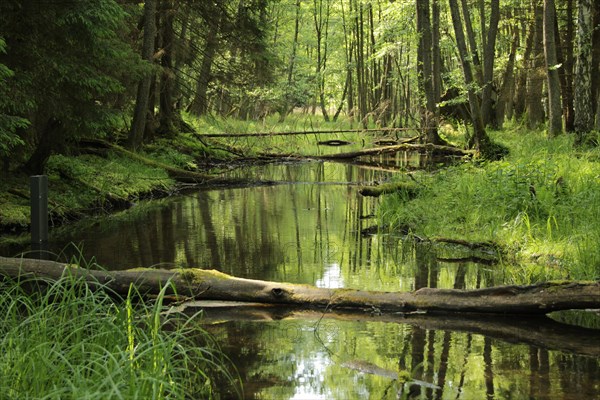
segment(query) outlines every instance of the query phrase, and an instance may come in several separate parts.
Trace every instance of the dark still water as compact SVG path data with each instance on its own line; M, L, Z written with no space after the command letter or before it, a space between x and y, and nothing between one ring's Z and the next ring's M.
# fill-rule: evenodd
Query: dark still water
M376 224L377 199L364 198L357 193L357 184L387 181L392 173L387 167L353 166L331 163L311 162L307 163L271 165L232 171L234 175L289 182L282 185L201 191L171 199L141 204L126 212L53 232L51 249L63 259L76 252L69 243L79 244L85 258L94 257L99 264L114 269L155 266L162 268L185 266L212 268L240 277L311 284L321 287L342 287L390 291L413 290L421 287L472 288L503 284L505 267L467 262L467 255L413 243L391 235L364 235L362 231ZM206 310L202 321L237 367L244 384L245 398L249 399L600 399L600 331L566 325L546 317L525 319L458 316L387 315L372 309L360 314L255 308Z

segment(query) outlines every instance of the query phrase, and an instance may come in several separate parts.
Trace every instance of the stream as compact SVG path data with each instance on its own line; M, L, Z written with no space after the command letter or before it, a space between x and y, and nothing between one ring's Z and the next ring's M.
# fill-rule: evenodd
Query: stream
M230 175L288 182L280 185L199 190L176 197L141 204L121 213L73 225L51 235L51 251L63 258L79 253L115 270L141 266L167 268L186 266L216 269L240 277L316 285L320 287L392 291L404 291L427 287L470 289L502 284L507 280L505 268L488 263L473 263L462 249L419 244L394 234L366 234L365 230L376 225L378 199L361 197L357 185L388 181L393 174L386 167L323 162L272 164L231 170ZM485 318L413 315L383 315L376 309L359 314L325 314L314 311L248 309L208 309L201 322L217 339L224 352L236 366L244 385L245 399L591 399L600 397L599 331L571 327L546 317L521 321L511 318ZM407 158L395 161L407 169L420 161ZM222 399L232 394L223 392ZM78 244L78 251L70 243Z

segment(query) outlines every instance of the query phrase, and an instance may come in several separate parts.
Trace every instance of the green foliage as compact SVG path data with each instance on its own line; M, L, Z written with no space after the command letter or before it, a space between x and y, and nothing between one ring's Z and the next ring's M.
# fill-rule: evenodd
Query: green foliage
M0 359L0 390L4 398L91 399L121 398L136 399L164 399L211 398L218 378L232 385L233 379L227 369L227 361L220 355L217 345L205 331L186 317L180 321L174 316L164 321L162 317L164 289L153 306L133 302L137 294L132 289L124 301L125 307L111 298L109 289L98 291L102 284L94 284L94 290L84 281L68 275L55 282L25 281L18 282L4 281L0 283L0 350L4 356Z
M14 134L17 128L26 128L24 117L31 121L30 129L20 129L18 138L13 138L13 143L26 142L35 146L43 142L49 145L49 149L62 150L73 138L101 136L120 124L120 114L123 110L115 107L116 95L123 93L127 81L138 76L141 72L139 61L123 38L125 13L115 0L51 2L41 7L36 3L8 0L0 4L0 10L5 20L0 31L6 42L6 53L2 59L6 67L13 71L13 76L0 87L0 113L20 117L7 124L4 120L0 120ZM52 120L56 129L49 129Z
M18 136L17 131L19 129L25 128L29 126L29 120L11 114L15 111L10 109L10 96L0 96L0 157L8 156L13 148L19 145L23 145L24 141ZM5 65L0 62L0 95L3 91L3 88L6 84L6 80L14 76L14 72ZM0 35L0 56L6 53L6 42Z
M597 223L600 219L600 166L594 160L598 149L572 154L572 138L566 137L547 140L539 133L507 132L496 134L497 138L511 149L511 155L504 161L465 164L447 168L433 175L421 174L417 178L425 187L413 201L406 203L395 196L387 196L380 210L380 219L396 226L408 226L418 235L452 237L475 241L494 241L509 250L507 263L519 264L519 268L508 268L516 282L543 280L552 278L597 279L600 275L600 251L597 245L600 234L600 227Z

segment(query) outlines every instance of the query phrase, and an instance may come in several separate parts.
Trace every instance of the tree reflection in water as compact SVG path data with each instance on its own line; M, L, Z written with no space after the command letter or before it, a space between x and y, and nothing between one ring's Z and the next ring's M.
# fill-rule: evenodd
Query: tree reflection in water
M273 399L302 398L344 399L377 399L420 398L425 399L592 398L600 396L598 335L594 331L569 328L548 319L480 318L407 315L380 315L376 309L360 315L304 313L292 310L207 310L202 321L218 338L228 356L235 362L245 386L246 398ZM443 262L440 258L457 260L452 249L441 249L430 244L419 244L391 235L365 235L361 233L376 222L368 216L377 212L377 199L359 197L354 184L389 180L389 169L316 162L312 163L273 165L235 172L268 179L302 183L240 189L220 189L199 191L125 218L78 230L71 227L69 237L54 238L54 247L60 250L70 241L84 242L84 254L94 255L100 264L120 269L136 266L192 266L217 269L241 277L386 291L411 290L423 287L474 288L503 284L503 269L469 262Z

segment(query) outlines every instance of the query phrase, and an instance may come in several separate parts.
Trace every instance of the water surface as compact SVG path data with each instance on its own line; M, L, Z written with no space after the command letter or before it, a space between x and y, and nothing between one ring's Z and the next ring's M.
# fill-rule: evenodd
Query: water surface
M239 277L312 284L320 287L394 291L431 287L467 289L502 284L506 278L502 266L470 263L462 250L416 244L397 234L363 234L376 224L377 199L361 197L357 192L358 185L390 180L394 169L411 167L411 160L399 158L393 164L361 166L316 162L281 164L234 170L232 175L288 182L284 184L233 189L198 190L169 200L140 205L122 214L69 228L69 233L53 234L51 246L54 252L73 253L70 242L79 243L86 258L93 256L102 265L116 269L154 266L164 268L187 266L213 268ZM514 318L485 321L437 316L382 315L375 309L352 315L333 315L283 310L240 311L208 310L202 322L217 338L239 371L247 399L523 399L590 399L600 397L600 369L596 331L580 328L573 330L547 318L519 323ZM451 258L456 262L440 261Z

